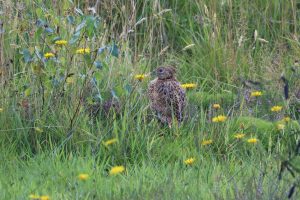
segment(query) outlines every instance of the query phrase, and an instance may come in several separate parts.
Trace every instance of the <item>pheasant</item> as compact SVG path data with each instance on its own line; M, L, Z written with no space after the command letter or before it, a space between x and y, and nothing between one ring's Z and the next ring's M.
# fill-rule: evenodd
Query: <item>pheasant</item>
M159 121L164 124L168 124L171 128L173 116L179 123L183 121L184 116L184 112L186 104L186 97L185 90L181 87L179 82L177 81L175 76L176 72L176 68L169 66L166 67L157 67L156 72L157 78L153 80L149 83L148 90L148 96L150 100L150 106L151 110L155 113Z

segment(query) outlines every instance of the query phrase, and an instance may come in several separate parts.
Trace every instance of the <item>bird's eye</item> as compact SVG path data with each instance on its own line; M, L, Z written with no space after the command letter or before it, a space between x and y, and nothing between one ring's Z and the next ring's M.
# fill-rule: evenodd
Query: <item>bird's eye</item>
M160 74L162 71L163 73L163 69L159 69Z

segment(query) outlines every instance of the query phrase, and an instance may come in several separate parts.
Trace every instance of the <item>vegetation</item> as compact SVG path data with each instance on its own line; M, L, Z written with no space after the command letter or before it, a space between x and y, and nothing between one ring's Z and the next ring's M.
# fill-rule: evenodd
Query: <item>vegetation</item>
M0 142L1 156L0 195L2 199L184 199L299 199L300 109L299 20L300 4L293 0L283 1L243 0L156 0L86 1L0 0ZM153 70L160 65L176 65L178 81L185 84L188 101L186 121L180 126L175 125L171 128L159 124L149 109L147 95L147 85L154 77Z

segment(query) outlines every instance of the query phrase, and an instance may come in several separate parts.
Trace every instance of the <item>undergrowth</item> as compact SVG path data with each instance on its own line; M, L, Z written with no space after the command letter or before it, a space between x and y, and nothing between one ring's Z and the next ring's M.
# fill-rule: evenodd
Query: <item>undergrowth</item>
M246 1L234 0L210 1L206 0L196 1L161 0L147 1L58 1L26 0L22 2L1 0L0 5L0 130L1 160L0 195L5 199L26 199L35 194L32 198L42 199L41 195L54 199L184 199L270 199L297 198L299 181L297 161L299 152L293 153L299 143L300 83L299 52L299 4L294 1ZM155 77L154 70L159 65L172 65L177 67L177 79L182 83L193 83L197 86L186 90L188 101L186 118L182 125L169 128L159 124L150 110L147 95L147 84ZM126 169L115 176L109 175L113 166L122 166ZM88 174L86 180L77 177L83 173ZM281 109L271 111L274 105ZM283 173L287 168L292 174ZM285 176L278 179L279 172ZM191 158L191 163L184 162Z

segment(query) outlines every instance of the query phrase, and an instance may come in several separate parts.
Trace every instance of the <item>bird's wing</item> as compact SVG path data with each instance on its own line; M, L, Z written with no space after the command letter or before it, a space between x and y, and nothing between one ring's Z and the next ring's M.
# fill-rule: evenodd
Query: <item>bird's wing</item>
M150 108L154 111L156 116L162 123L166 123L168 122L168 118L166 115L166 108L165 103L162 103L160 93L159 95L158 90L160 83L156 80L158 79L155 79L151 81L148 86L148 91L147 91L149 99L150 99Z
M180 84L176 81L167 81L169 82L165 82L164 85L159 88L159 92L166 102L167 105L171 107L171 110L179 122L183 120L183 113L186 102L186 98L185 91L181 88Z
M177 82L176 86L175 84L176 90L177 91L176 94L176 98L177 96L176 101L178 105L178 109L175 111L176 115L177 118L179 122L183 121L183 119L184 109L186 105L186 97L185 90L181 87L179 83Z

